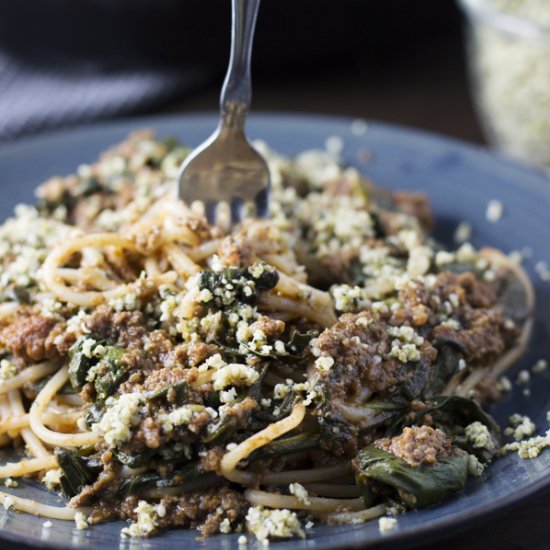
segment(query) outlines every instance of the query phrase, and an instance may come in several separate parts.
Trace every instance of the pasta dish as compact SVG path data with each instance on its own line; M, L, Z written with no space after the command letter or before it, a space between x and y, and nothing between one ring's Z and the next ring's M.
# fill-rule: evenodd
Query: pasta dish
M16 489L0 491L3 506L54 519L74 520L79 528L110 520L129 520L121 536L148 536L168 527L199 528L203 535L246 531L263 540L305 535L312 522L357 523L435 504L462 490L470 476L479 476L499 451L499 429L481 405L500 396L495 382L522 354L530 332L533 303L532 287L521 267L493 248L477 250L467 243L448 251L429 236L433 221L427 198L419 193L383 190L326 152L307 151L290 160L257 143L269 162L273 186L269 220L248 219L230 232L207 224L202 215L175 199L175 176L188 150L171 140L161 141L142 131L103 154L95 164L80 166L75 175L51 178L38 188L36 206L21 205L0 228L0 444L15 448L21 459L0 466L0 478L15 488L19 477L31 478L64 496L66 506L54 506L19 497Z

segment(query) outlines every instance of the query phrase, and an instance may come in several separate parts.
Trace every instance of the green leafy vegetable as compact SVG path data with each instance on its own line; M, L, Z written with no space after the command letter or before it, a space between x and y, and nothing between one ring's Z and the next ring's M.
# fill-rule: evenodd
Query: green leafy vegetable
M130 455L118 450L113 451L115 456L118 461L132 469L144 467L154 455L158 451L155 449L147 449L142 452L135 455Z
M101 463L97 460L84 458L75 452L64 449L58 449L56 452L56 459L63 473L60 479L60 482L63 493L70 498L80 493L84 487L95 482L102 468Z
M279 279L278 272L266 263L262 269L255 270L253 266L245 268L228 268L220 271L216 271L208 269L201 272L199 286L200 290L209 290L213 298L207 303L207 307L217 306L222 309L236 302L254 305L257 301L257 290L267 291L275 287Z
M120 496L139 494L151 488L158 488L175 487L180 486L189 481L200 477L206 475L199 462L194 462L176 471L163 475L157 472L149 472L126 479L122 484L118 492Z
M215 422L208 425L206 432L202 439L203 443L211 443L215 441L218 443L225 441L240 429L246 426L249 422L251 411L249 411L244 414L233 415L229 414L223 415ZM260 395L263 379L269 365L265 364L259 366L260 372L258 380L236 398L235 402L238 403L249 397L257 401Z
M69 350L70 363L69 364L69 379L73 388L80 390L85 384L88 371L94 363L94 359L86 356L83 352L83 346L86 339L85 337L81 337L76 342Z
M371 445L361 450L354 462L354 467L356 471L356 484L365 491L366 497L370 502L374 496L382 496L400 499L409 508L422 508L439 502L447 498L456 492L464 488L468 475L468 454L458 456L440 457L436 463L430 465L424 464L417 467L412 467L405 461L388 452Z
M149 391L145 393L146 400L155 401L165 401L170 404L175 404L177 405L183 403L188 394L188 385L185 381L174 384L167 385L159 389Z
M259 460L270 458L275 458L315 449L319 447L319 434L311 433L306 432L276 440L262 447L258 450L252 453L249 458L250 461Z
M93 349L100 345L105 348L105 352L100 358L93 356L89 357L83 353L83 347L87 337L81 337L77 341L71 348L69 352L70 359L69 368L69 379L73 388L79 390L86 384L89 372L91 368L99 364L103 365L94 378L94 384L97 395L97 399L101 401L113 394L118 386L127 377L127 370L121 365L120 360L124 353L124 349L114 346L105 345L104 341L95 342Z

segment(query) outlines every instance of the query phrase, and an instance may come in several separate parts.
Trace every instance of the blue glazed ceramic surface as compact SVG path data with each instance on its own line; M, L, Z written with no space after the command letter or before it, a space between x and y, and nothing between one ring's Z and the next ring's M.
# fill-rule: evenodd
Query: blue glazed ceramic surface
M381 186L425 191L430 197L437 220L436 237L450 245L457 223L466 219L473 227L473 244L494 246L508 252L530 246L533 255L524 264L533 278L537 294L537 320L529 352L514 368L511 379L519 369L531 367L538 358L550 358L550 282L542 282L533 267L542 260L550 266L550 180L543 174L460 142L400 128L371 123L366 132L356 135L360 126L347 119L276 115L261 115L250 118L249 129L251 137L264 139L276 150L291 155L306 149L323 147L328 136L342 137L344 162L355 166ZM397 529L381 536L376 522L350 526L317 526L310 531L306 540L274 543L277 550L322 549L340 547L397 544L423 539L475 521L481 516L501 509L550 484L550 449L534 460L521 460L514 453L496 461L482 477L469 482L465 491L443 505L399 516ZM209 114L166 118L153 118L103 125L41 137L0 149L0 220L9 216L15 203L32 201L34 187L48 176L70 174L80 163L93 161L100 151L125 137L128 131L146 127L153 128L160 137L175 136L192 147L203 140L215 127L217 118ZM171 549L175 547L208 550L226 550L237 547L236 535L222 535L199 541L195 531L172 531L150 540L132 541L120 539L121 523L104 524L85 531L77 531L72 524L54 520L51 529L43 528L44 519L0 510L0 537L38 546L93 548ZM490 410L504 426L509 415L515 412L530 415L541 434L548 428L546 413L550 408L550 375L549 371L531 376L530 397L526 397L518 385ZM61 500L29 483L23 487L5 490L53 503ZM503 218L495 224L485 219L487 202L498 198L504 205ZM249 538L249 547L260 547Z

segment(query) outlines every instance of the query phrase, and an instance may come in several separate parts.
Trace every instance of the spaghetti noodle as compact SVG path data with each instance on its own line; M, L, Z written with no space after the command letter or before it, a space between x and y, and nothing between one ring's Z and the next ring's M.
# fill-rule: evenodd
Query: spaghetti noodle
M470 474L493 457L497 434L493 422L479 406L494 395L494 382L522 353L528 342L534 297L526 274L498 251L467 246L446 252L428 236L432 217L423 195L379 190L353 170L342 168L330 154L309 151L292 160L280 157L258 143L269 160L273 183L270 220L246 220L229 234L213 226L173 196L175 171L187 151L172 142L161 142L142 132L104 154L96 164L80 167L77 176L50 179L39 188L36 207L17 206L16 215L1 227L2 275L0 282L0 444L25 442L25 457L0 467L0 478L38 477L70 498L66 508L54 507L1 492L3 506L56 519L86 518L92 523L120 518L134 521L124 534L149 535L165 527L199 527L206 535L262 525L262 537L303 536L298 519L307 515L333 523L362 522L384 514L434 503L462 487ZM425 481L437 470L437 487Z

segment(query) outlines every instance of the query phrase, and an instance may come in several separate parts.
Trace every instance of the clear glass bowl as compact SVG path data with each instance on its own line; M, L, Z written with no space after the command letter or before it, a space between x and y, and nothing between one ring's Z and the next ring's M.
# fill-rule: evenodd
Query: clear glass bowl
M518 8L516 12L520 12L525 3L533 0L506 1L484 0L458 0L468 19L467 47L474 99L482 125L492 146L504 153L519 159L545 166L550 166L550 0L545 4L539 0L538 5L544 12L544 18L537 15L537 19L527 19L508 12L500 11L495 6L507 5Z

